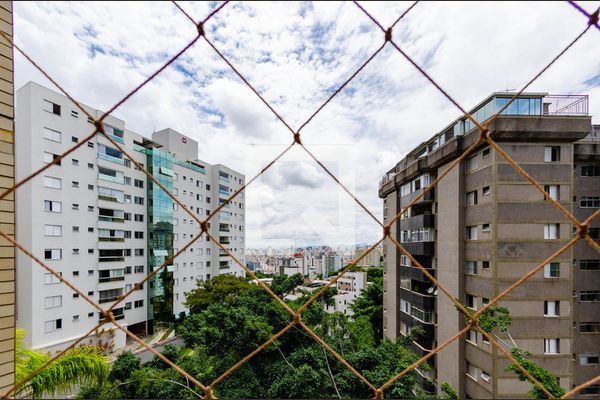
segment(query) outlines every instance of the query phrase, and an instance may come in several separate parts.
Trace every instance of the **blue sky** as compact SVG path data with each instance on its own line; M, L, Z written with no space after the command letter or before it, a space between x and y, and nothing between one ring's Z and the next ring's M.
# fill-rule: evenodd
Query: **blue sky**
M353 3L325 3L231 3L206 24L207 36L295 129L382 44L383 34ZM78 100L104 110L111 106L192 39L197 30L170 2L138 3L134 2L15 2L15 40ZM494 91L519 88L532 77L586 26L586 19L566 3L425 3L418 4L394 29L394 40L467 109ZM408 151L459 116L459 112L395 50L388 46L302 131L303 142L324 161L375 215L381 218L382 204L377 195L378 179ZM147 136L155 129L170 127L196 139L200 144L199 159L228 165L251 177L291 142L291 134L202 40L114 113L125 120L129 129ZM247 245L251 247L372 242L382 234L377 225L300 150L295 149L247 191ZM600 116L600 32L593 29L531 87L531 91L590 94L590 113ZM412 3L370 2L363 6L387 27ZM15 56L16 87L32 80L51 86L22 56ZM180 2L181 6L198 21L218 3ZM591 12L600 2L581 3Z

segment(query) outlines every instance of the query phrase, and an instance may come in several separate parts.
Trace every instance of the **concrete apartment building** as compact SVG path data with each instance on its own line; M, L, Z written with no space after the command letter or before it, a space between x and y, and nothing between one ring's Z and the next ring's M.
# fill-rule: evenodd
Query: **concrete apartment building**
M98 135L17 191L17 240L33 253L106 308L187 243L201 229L195 221L102 135ZM244 176L222 165L211 165L197 159L199 143L169 128L152 134L152 140L128 130L122 120L109 115L105 120L106 132L200 219L205 219L209 212L244 183ZM28 331L28 343L31 347L58 350L85 334L99 322L101 316L95 309L23 253L17 255L18 324ZM17 91L16 130L17 180L27 176L93 132L94 124L64 96L37 84L30 82ZM203 237L178 256L173 263L128 298L112 312L133 332L153 332L156 322L171 321L185 311L185 294L196 286L196 282L222 273L243 274L243 270L233 263L229 257L221 255L217 246ZM244 262L244 196L224 208L210 223L210 233ZM113 342L115 348L125 345L125 334L107 325L89 338L91 342ZM101 111L84 106L91 115L99 118Z
M497 153L484 142L412 207L393 227L392 235L458 299L472 309L478 309L569 241L575 233L573 225L556 208ZM561 385L567 390L599 374L600 332L600 255L586 243L581 242L557 258L505 297L498 305L508 307L513 320L510 332L518 346L533 353L532 359L558 377ZM542 93L527 93L520 96L490 127L494 140L559 202L582 220L600 207L600 129L592 126L587 96L552 96ZM388 240L384 245L384 333L393 340L416 325L424 330L412 348L422 357L464 327L464 320L450 300ZM449 382L463 398L505 398L526 397L532 385L519 381L515 373L505 371L508 359L474 330L429 359L432 370L422 374L438 383ZM384 201L384 221L389 221L427 187L470 145L477 140L479 133L465 117L456 120L430 139L418 146L385 175L380 183L379 195ZM470 111L479 122L485 121L503 106L513 94L495 92ZM594 385L580 392L582 396L600 394L600 385ZM597 218L589 233L598 241L600 223ZM423 378L422 386L433 393L438 389Z

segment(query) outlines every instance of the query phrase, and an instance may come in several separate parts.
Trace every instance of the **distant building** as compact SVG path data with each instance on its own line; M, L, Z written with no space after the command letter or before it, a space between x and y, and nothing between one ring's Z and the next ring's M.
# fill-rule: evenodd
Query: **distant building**
M341 269L342 267L342 260L340 255L332 254L327 254L322 256L323 271L322 273L324 278L331 276L332 273Z
M340 312L348 316L352 316L353 312L350 307L356 299L367 286L367 273L362 271L356 272L348 271L336 281L336 286L338 293L333 298L334 305L325 307L326 311L331 312Z
M377 246L370 251L367 255L358 261L356 265L366 267L383 267L383 252L381 247ZM354 250L354 255L353 259L358 260L370 247L366 247L364 248L358 248Z

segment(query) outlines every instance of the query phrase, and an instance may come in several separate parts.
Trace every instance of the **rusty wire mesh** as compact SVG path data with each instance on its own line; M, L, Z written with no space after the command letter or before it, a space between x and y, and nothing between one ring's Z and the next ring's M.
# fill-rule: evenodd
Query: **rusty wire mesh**
M393 40L393 28L418 4L417 0L401 14L390 27L386 28L355 0L354 4L382 31L382 43L369 58L342 83L297 129L293 129L285 120L206 35L205 24L226 5L228 0L214 8L204 19L197 21L180 5L173 1L174 6L197 28L197 35L158 69L98 118L91 115L23 49L13 43L12 38L0 31L0 35L18 51L88 117L94 124L96 130L52 161L20 181L0 195L0 200L5 198L32 179L59 162L94 137L101 135L120 151L155 184L199 224L200 230L190 241L121 297L109 308L105 309L23 246L10 235L0 230L0 235L94 307L104 318L92 329L65 349L57 353L35 371L12 387L3 397L8 398L37 374L66 352L80 344L88 336L109 322L136 342L155 355L203 391L206 398L215 398L214 389L216 385L265 348L272 344L294 326L299 326L358 378L370 388L375 398L383 398L385 389L473 328L482 334L549 398L555 397L519 363L498 341L479 326L479 317L487 310L550 262L583 239L600 254L600 245L591 238L588 231L591 221L600 215L600 209L581 222L567 209L551 197L545 196L577 229L577 235L554 253L495 297L473 315L420 263L391 235L391 228L412 205L422 198L479 145L487 143L522 176L544 195L546 191L493 140L494 131L489 129L491 125L504 110L593 27L600 31L599 18L600 9L590 14L574 1L567 2L586 17L587 21L582 20L582 31L510 99L500 110L484 123L479 123ZM214 243L250 276L256 280L256 275L208 232L208 222L294 146L300 146L332 179L343 190L382 228L382 237L358 258L346 265L336 277L314 294L296 312L265 284L257 279L258 284L294 318L286 326L210 383L206 384L201 382L118 323L112 311L132 293L172 263L174 259L204 235ZM103 120L200 40L204 40L215 52L290 132L292 139L291 143L259 172L202 220L185 206L109 135L105 134ZM474 125L480 136L414 199L388 222L383 225L370 211L301 141L301 130L371 62L384 47L389 45L393 47ZM465 327L379 387L376 387L302 321L302 313L345 273L359 262L387 238L415 266L455 304L468 319ZM600 382L599 375L565 393L564 398L568 398L589 386Z

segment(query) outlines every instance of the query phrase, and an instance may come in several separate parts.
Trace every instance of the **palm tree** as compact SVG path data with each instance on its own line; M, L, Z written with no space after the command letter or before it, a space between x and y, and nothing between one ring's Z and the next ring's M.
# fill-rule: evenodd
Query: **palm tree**
M62 393L67 392L82 384L97 384L102 383L109 373L108 357L104 355L103 350L97 346L86 345L73 348L54 361L16 390L19 397L40 398L44 395ZM26 348L23 342L25 331L18 327L16 334L16 383L19 384L51 358L50 354Z

